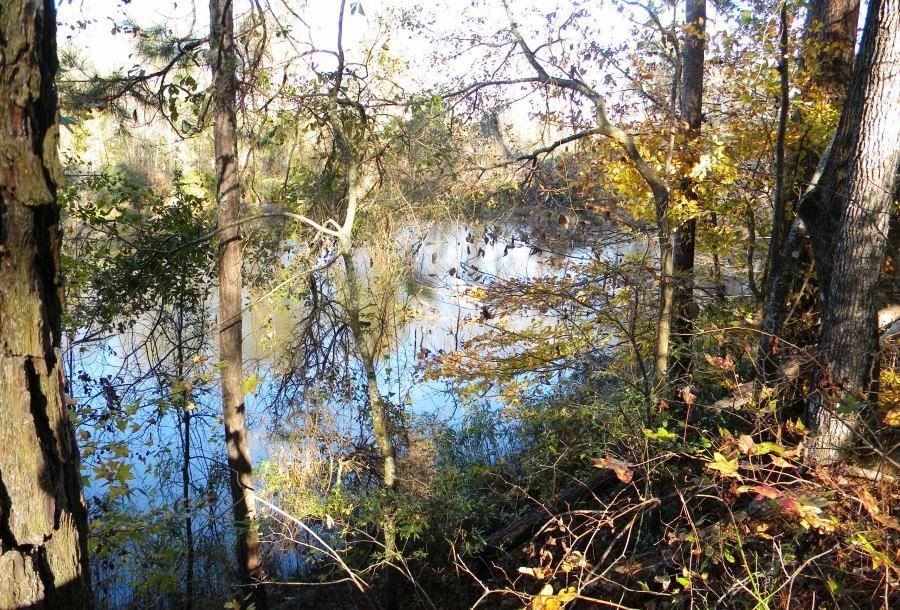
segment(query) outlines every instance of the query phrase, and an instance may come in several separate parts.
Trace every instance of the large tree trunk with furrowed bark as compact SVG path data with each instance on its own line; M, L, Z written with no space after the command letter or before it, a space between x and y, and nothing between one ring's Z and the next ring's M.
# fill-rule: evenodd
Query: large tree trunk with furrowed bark
M862 414L858 408L842 413L835 412L852 394L854 404L863 405L877 387L878 353L877 322L877 286L887 243L890 211L900 152L900 0L871 0L862 41L839 126L818 187L803 203L804 222L834 234L816 255L816 261L825 294L818 371L813 395L808 404L808 419L815 436L811 448L811 457L821 463L832 462L854 441L860 427Z
M56 190L59 182L57 98L54 81L57 68L55 7L52 0L5 0L0 6L0 149L0 609L83 609L91 607L86 545L87 517L81 494L79 458L66 407L60 349L62 300L59 261L61 238Z
M238 171L236 115L236 59L233 35L233 0L210 0L211 31L210 38L214 96L214 138L216 163L218 226L222 229L219 235L218 254L219 296L219 328L223 413L235 528L238 564L245 606L253 604L256 610L264 610L267 606L256 517L252 469L248 440L242 378L242 259L240 226L235 225L240 218L241 195Z

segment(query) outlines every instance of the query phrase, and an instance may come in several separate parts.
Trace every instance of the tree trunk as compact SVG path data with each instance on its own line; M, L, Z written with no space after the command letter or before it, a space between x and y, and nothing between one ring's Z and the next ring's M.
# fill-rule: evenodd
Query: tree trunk
M783 244L777 267L773 268L762 327L762 337L758 354L759 358L759 366L762 382L767 383L775 377L779 364L779 343L788 311L787 302L796 277L797 262L804 257L808 235L802 219L797 216L792 223Z
M814 0L809 12L805 29L801 68L811 71L810 82L814 91L802 95L824 95L834 104L840 103L839 99L845 92L852 68L856 39L856 27L859 11L859 0ZM790 219L785 209L783 225L777 217L773 223L772 244L780 244L780 251L774 247L769 252L767 281L768 293L762 326L763 332L758 353L762 380L768 382L778 368L777 344L783 332L787 313L787 302L800 266L808 261L807 248L811 231L813 240L821 241L824 228L807 226L799 214ZM801 193L814 187L816 167L824 145L814 143L801 150L787 150L786 155L791 159L784 164L796 168L793 178L794 192ZM820 279L819 285L824 293L828 286ZM783 184L781 188L784 194L789 190L788 184Z
M390 494L395 487L396 481L396 449L392 439L386 405L378 390L375 362L375 351L368 346L360 318L361 304L356 270L352 254L352 247L345 243L343 255L347 286L347 307L349 315L349 324L355 345L364 371L367 394L376 444L382 459L383 479L384 488ZM390 558L396 551L396 528L392 510L387 506L382 524L386 554Z
M665 393L669 364L669 351L672 322L672 315L674 295L673 274L673 239L667 216L667 202L662 205L657 202L657 213L658 235L660 255L659 292L659 299L654 358L654 403L658 403L659 397Z
M0 604L0 608L60 609L92 607L86 549L87 516L81 493L79 458L65 403L62 364L59 356L62 304L59 258L61 238L56 190L61 174L58 158L58 119L55 74L58 67L56 48L56 15L53 0L5 0L0 7L0 150L0 378Z
M184 389L178 402L179 410L182 420L183 437L182 446L182 509L184 513L184 523L186 566L184 598L183 610L191 610L193 605L194 554L193 533L193 510L190 491L191 481L190 473L191 459L191 412L189 407L191 400L190 392ZM182 279L177 307L176 328L176 381L184 387L185 379L184 323L184 302L183 297L184 283Z
M900 206L895 206L892 211L889 225L888 240L885 257L886 263L883 267L883 272L879 282L878 297L878 303L879 311L885 308L900 312ZM895 180L895 186L894 201L900 202L900 169ZM884 326L879 322L879 329L887 328L900 318L898 314L891 322L885 322Z
M767 295L770 291L771 266L776 262L778 254L782 251L785 238L785 226L787 221L785 199L785 175L786 171L785 160L787 127L790 107L789 90L789 25L787 1L783 0L780 9L780 25L778 70L780 87L779 102L779 117L775 149L775 186L773 204L772 226L763 283L763 291Z
M824 101L839 107L847 91L847 84L851 77L856 47L860 0L812 0L807 14L799 63L800 71L806 73L807 85L800 94L801 103L819 103ZM790 150L789 155L796 170L794 189L797 199L811 187L810 179L819 163L826 143L802 138L806 146ZM803 121L802 112L798 112L797 118Z
M211 53L214 96L214 134L218 225L224 228L219 235L218 253L220 358L222 362L222 402L228 464L231 474L229 478L235 524L238 565L241 583L246 587L246 604L254 604L256 610L264 610L267 606L262 565L256 519L252 470L247 433L245 407L242 386L242 289L241 271L242 261L240 226L232 226L239 220L241 195L238 171L236 120L236 60L233 36L233 0L210 0L211 33Z
M683 123L685 147L680 188L682 197L694 207L698 199L691 173L700 156L699 138L702 121L702 105L705 44L706 0L685 0L685 34L680 102L680 115ZM676 229L674 236L673 268L676 279L674 289L673 334L677 341L677 354L673 372L676 377L689 374L691 366L690 346L698 307L693 298L696 230L696 218L691 218Z
M900 47L900 0L871 0L862 42L834 143L813 202L822 211L837 210L839 219L824 277L828 279L828 291L825 299L819 359L820 369L816 376L815 392L808 403L808 418L811 430L816 434L810 449L812 459L822 463L834 462L841 450L851 445L861 421L860 408L841 415L834 410L852 394L862 406L877 386L878 341L877 336L877 285L886 247L893 188L900 158Z
M814 59L807 56L804 60L808 68L813 70L816 74L814 81L824 88L829 88L832 96L844 95L846 85L852 73L860 5L859 0L813 0L810 5L805 28L805 45L808 50L807 55L815 55ZM808 65L813 61L817 62L815 66Z

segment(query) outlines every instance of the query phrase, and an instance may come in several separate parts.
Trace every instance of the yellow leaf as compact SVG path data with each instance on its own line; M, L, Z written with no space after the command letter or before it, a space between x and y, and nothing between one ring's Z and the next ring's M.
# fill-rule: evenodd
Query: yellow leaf
M792 466L788 461L777 455L770 454L772 465L777 467L784 468L791 468Z
M577 593L575 587L568 587L568 588L559 592L557 596L563 603L566 603L575 600L577 597Z
M244 380L242 384L242 388L243 394L254 394L262 382L262 378L254 373L254 374Z
M533 577L539 580L544 579L545 575L544 571L539 567L535 568L529 567L519 567L518 570L519 573Z
M734 478L740 478L738 471L738 461L736 458L732 460L727 459L720 452L714 452L713 461L707 464L708 469L718 471L722 476Z

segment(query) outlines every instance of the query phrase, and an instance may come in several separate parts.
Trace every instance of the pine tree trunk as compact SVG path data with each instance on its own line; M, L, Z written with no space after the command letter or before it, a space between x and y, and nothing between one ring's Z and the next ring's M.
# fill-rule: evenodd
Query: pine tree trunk
M807 414L811 430L816 434L811 447L811 457L821 463L834 462L841 450L854 443L861 419L860 408L845 414L836 414L834 410L852 394L862 401L870 397L877 386L878 341L877 336L877 286L886 248L893 189L900 159L900 11L900 0L871 0L862 42L839 125L815 200L820 212L837 211L838 220L826 274L828 290L824 306L816 391L809 401Z
M0 163L0 608L81 609L92 607L86 547L87 517L81 492L78 450L66 410L60 349L62 300L59 261L61 237L56 192L61 173L58 158L58 112L54 81L57 68L56 17L53 0L4 0L0 7Z
M235 527L238 564L241 582L245 587L247 605L254 604L256 610L265 610L267 605L264 581L256 519L252 469L247 433L245 406L242 385L242 259L240 226L232 226L240 219L241 195L238 171L236 113L236 60L233 36L233 0L210 0L211 33L211 54L214 95L214 139L216 163L218 226L227 227L219 234L218 255L219 295L219 332L223 412Z
M702 118L703 79L705 46L706 0L685 0L685 34L680 105L680 114L683 125L685 147L680 188L681 194L685 201L696 203L698 199L691 173L700 156L699 140ZM677 341L677 355L673 372L677 376L689 374L691 358L690 347L698 307L693 296L694 282L696 228L696 218L691 218L676 229L674 236L673 269L675 275L673 315L673 335Z

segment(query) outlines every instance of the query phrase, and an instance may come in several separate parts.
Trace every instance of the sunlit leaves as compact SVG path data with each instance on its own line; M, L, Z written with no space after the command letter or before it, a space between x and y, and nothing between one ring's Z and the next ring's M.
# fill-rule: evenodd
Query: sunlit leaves
M260 386L263 382L263 378L255 373L242 380L242 392L244 395L251 394L255 394Z
M71 183L63 195L71 226L78 226L79 236L66 241L66 275L79 281L69 283L70 324L83 328L87 326L124 329L143 313L163 302L175 302L178 291L193 304L204 299L210 283L212 252L212 241L196 239L208 231L210 216L208 206L179 175L175 177L172 192L164 195L147 188L140 178L111 170L91 174Z
M569 602L577 599L577 590L573 587L562 588L555 592L554 588L552 584L547 584L542 589L540 593L532 599L530 606L530 610L560 610Z
M608 469L612 470L620 481L627 484L632 481L634 473L632 467L627 463L621 460L611 456L607 456L603 458L598 458L594 460L595 467L603 469Z
M658 441L664 443L669 443L679 439L678 435L669 430L665 426L661 426L655 430L648 429L644 429L644 434L648 439Z
M710 470L718 472L721 476L740 479L738 460L737 458L726 458L721 452L714 452L712 460L708 461L707 468Z

